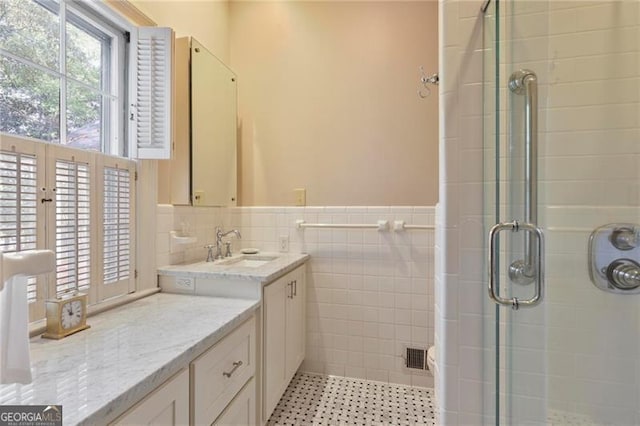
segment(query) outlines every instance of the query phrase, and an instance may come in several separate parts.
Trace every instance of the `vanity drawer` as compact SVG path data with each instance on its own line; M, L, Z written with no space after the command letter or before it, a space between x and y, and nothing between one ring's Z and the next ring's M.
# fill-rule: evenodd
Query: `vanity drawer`
M228 404L254 374L255 370L256 344L255 329L255 317L246 322L195 360L190 365L192 405L192 424L211 424L225 408Z
M255 379L252 377L242 390L227 407L214 423L214 425L227 426L244 426L256 424L256 396Z
M161 385L144 398L113 422L111 426L120 425L148 425L152 424L159 425L187 425L189 421L189 404L188 387L189 377L186 368Z

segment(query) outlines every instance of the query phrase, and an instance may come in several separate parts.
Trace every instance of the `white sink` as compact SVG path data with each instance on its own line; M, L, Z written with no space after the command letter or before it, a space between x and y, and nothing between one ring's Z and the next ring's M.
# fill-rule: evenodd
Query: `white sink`
M243 259L236 262L231 263L231 265L238 267L257 267L262 266L270 262L266 260Z
M254 268L262 266L274 260L279 258L276 256L257 256L251 255L249 256L241 256L218 262L219 265L231 266L236 267L243 267Z
M204 296L228 297L259 300L262 296L262 285L273 282L293 267L298 266L306 261L309 256L305 254L297 254L270 252L262 252L258 254L240 254L211 262L202 261L190 264L168 266L158 268L159 284L162 291L176 293L196 294Z

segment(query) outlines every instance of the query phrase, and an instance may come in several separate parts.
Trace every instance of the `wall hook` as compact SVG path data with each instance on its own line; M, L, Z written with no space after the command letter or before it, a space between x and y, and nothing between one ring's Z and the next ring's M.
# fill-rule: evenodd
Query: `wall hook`
M417 93L420 98L426 98L431 95L431 90L429 85L439 85L439 77L438 72L430 75L426 75L424 69L421 65L419 68L420 74L420 83L422 84L423 88L418 89Z

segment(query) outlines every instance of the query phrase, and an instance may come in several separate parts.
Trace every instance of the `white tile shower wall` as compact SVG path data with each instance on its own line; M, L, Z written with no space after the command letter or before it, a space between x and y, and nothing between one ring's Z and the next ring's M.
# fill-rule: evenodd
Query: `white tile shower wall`
M264 251L278 251L280 236L289 237L289 251L310 253L311 257L308 268L307 356L301 368L306 371L420 386L433 386L433 378L428 375L409 372L403 368L402 350L405 345L426 348L433 343L433 284L434 230L380 231L373 229L298 229L295 221L302 219L309 223L375 223L379 220L404 220L407 224L434 225L434 207L259 207L201 208L163 206L158 207L159 241L168 241L169 230L186 227L189 234L198 236L198 242L178 253L169 253L168 243L158 247L158 265L203 259L206 253L200 246L212 241L215 225L222 225L225 229L238 228L243 238L234 244L234 249L241 247L256 247Z
M481 0L469 1L441 0L439 5L440 61L440 97L441 101L440 150L440 186L438 220L442 222L436 245L437 254L435 300L435 334L438 362L436 394L439 404L441 424L446 425L492 423L484 417L483 394L484 378L480 367L485 359L482 318L486 296L483 272L484 255L482 249L483 234L482 161L482 80L483 76Z
M615 222L637 223L639 197L638 172L640 128L639 56L640 6L639 2L549 2L548 90L540 111L546 118L546 136L541 147L541 190L542 218L547 234L547 297L549 406L560 411L580 414L594 423L637 424L640 383L636 374L629 374L640 369L637 339L640 325L640 311L637 304L628 297L602 292L592 285L589 278L586 251L590 232L598 226Z
M536 354L545 357L548 365L532 364L549 373L549 400L539 393L536 401L527 398L532 380L511 400L518 420L518 414L537 416L546 409L540 403L583 415L597 423L638 424L638 390L637 342L638 313L633 304L595 290L585 273L585 250L589 230L599 224L628 220L637 223L638 185L637 177L639 125L638 2L518 1L502 4L517 9L510 16L520 21L514 26L501 25L514 40L513 46L502 46L510 68L502 64L501 75L508 75L514 66L533 67L540 77L541 128L540 191L541 220L548 237L548 292L545 306L548 335L539 335L549 352ZM483 178L469 179L465 172L477 173L468 164L482 164L481 102L471 96L482 81L483 69L473 58L480 52L482 40L480 6L482 1L440 1L441 103L441 165L440 200L442 204L443 236L436 241L436 253L443 253L444 260L436 262L436 316L435 339L441 357L436 385L444 424L469 424L490 423L492 391L486 392L484 420L480 409L465 402L469 395L467 383L478 379L473 373L484 348L472 337L483 334L472 314L481 320L485 298L482 269L483 254L468 233L481 231L482 202L464 202L480 191L472 190ZM457 293L458 307L449 302ZM625 325L616 329L614 321L622 321ZM485 349L484 358L490 360L491 356ZM480 394L481 386L470 391ZM532 330L545 325L538 322Z
M640 331L640 317L636 298L602 292L589 281L588 260L585 253L590 231L604 224L616 222L636 223L638 218L637 207L617 207L553 206L546 209L545 216L548 246L547 313L550 326L547 331L549 400L549 405L553 409L582 416L594 424L638 424L637 411L639 394L637 374L630 373L638 371L638 348L637 337Z

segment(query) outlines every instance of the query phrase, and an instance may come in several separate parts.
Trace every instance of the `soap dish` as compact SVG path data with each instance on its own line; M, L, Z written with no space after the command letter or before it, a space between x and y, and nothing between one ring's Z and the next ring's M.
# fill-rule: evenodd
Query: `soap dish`
M241 249L241 253L244 254L257 254L259 253L259 249L255 248L243 248L245 249Z
M197 238L192 236L183 236L179 235L177 231L170 231L170 253L175 253L183 248L182 246L195 243L197 242Z

